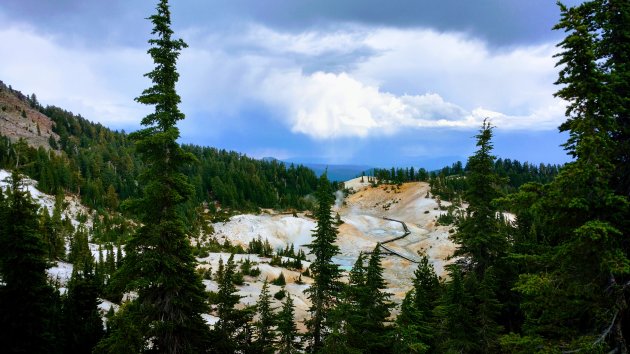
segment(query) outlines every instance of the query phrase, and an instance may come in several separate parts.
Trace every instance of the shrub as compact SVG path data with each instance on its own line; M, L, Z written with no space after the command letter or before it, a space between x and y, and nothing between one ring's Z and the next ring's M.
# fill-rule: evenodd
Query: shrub
M274 298L278 300L282 300L286 295L286 291L283 289L280 290L274 294Z
M281 274L273 281L272 282L273 285L281 286L286 285L286 281L283 273L281 271Z

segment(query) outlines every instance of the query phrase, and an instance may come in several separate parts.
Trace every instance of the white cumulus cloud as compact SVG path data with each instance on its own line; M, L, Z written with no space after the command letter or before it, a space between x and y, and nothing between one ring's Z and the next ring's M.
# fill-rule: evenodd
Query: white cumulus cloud
M306 76L298 72L280 72L268 76L264 82L260 91L262 99L278 107L289 122L292 130L318 139L348 137L364 137L377 134L392 134L405 127L437 126L446 125L449 119L456 119L465 115L465 111L456 105L446 102L438 94L410 95L399 96L380 91L378 87L366 85L344 73L337 74L318 72Z
M74 48L60 45L57 38L43 35L28 27L14 26L7 28L0 28L0 40L4 49L0 56L0 79L26 94L35 93L43 104L53 104L90 118L116 126L125 125L138 122L142 116L146 115L147 109L133 101L134 97L138 96L146 85L146 80L141 75L150 69L150 59L146 56L145 51L123 47L115 48L105 48L101 50Z
M215 117L238 115L242 108L251 103L262 104L272 109L278 119L292 131L318 140L391 135L405 129L460 128L476 128L484 118L492 118L493 124L503 129L537 130L555 128L563 119L564 103L552 97L556 70L552 56L556 50L552 44L498 49L489 49L485 43L458 33L441 33L426 29L400 29L376 27L343 26L333 29L295 33L279 31L257 24L248 24L240 31L230 31L227 35L207 33L200 29L189 29L183 32L191 47L183 51L179 67L181 80L178 86L184 112ZM45 36L29 27L11 25L0 29L0 39L4 49L0 56L0 78L27 93L36 92L42 101L58 105L105 124L115 125L136 123L148 109L132 101L149 84L142 74L152 69L145 49L115 46L98 49L65 45L62 39Z

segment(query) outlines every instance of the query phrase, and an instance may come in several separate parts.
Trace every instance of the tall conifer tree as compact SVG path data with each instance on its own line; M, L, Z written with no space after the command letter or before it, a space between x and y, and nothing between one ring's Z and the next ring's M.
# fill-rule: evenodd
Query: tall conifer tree
M94 261L91 253L81 261L81 265L78 261L74 265L72 276L68 284L68 291L63 299L62 310L62 319L65 338L63 342L64 352L69 353L92 353L94 347L104 335L103 322L97 307L100 302L98 299L98 288L97 280L94 273Z
M47 265L45 245L38 233L38 220L35 205L25 187L19 174L15 171L12 175L7 198L0 198L0 251L0 322L2 329L0 333L0 341L3 351L10 353L32 353L59 352L59 347L56 342L58 335L55 324L58 319L59 297L55 290L48 284L46 273Z
M450 353L472 353L479 352L480 348L478 339L476 335L473 312L471 310L474 306L473 299L469 291L470 287L466 286L466 282L458 265L451 265L449 271L450 271L451 281L447 284L446 289L438 305L434 310L435 316L437 317L438 337L436 341L437 352Z
M474 271L480 275L499 258L507 252L507 239L499 232L497 212L491 201L498 196L497 187L499 180L493 169L495 157L491 154L493 147L491 140L493 135L492 126L485 119L481 129L476 137L478 150L468 160L466 178L469 186L464 194L464 199L470 204L467 208L465 217L459 221L457 232L451 238L460 246L455 253L455 256L463 256L468 257Z
M363 306L365 310L365 318L360 333L363 333L364 342L365 348L361 348L367 353L385 353L391 351L391 344L390 329L386 325L393 304L389 300L390 294L385 291L387 286L383 277L383 268L381 262L380 244L376 245L369 259L365 274L365 289Z
M184 165L194 161L193 155L183 151L177 142L180 133L175 123L185 118L178 108L180 100L175 88L179 75L176 70L176 62L182 49L188 46L183 40L173 38L168 0L160 0L157 6L157 13L148 18L154 25L152 33L156 37L148 41L151 47L148 51L155 64L155 69L145 75L154 83L135 100L140 103L153 106L156 110L141 120L145 128L129 135L136 143L136 150L142 157L146 166L140 177L145 189L142 198L130 204L139 214L142 225L126 246L127 258L118 275L119 280L127 282L129 290L138 291L137 306L130 306L128 315L132 316L141 329L145 350L168 353L194 353L203 352L207 346L208 328L200 316L208 310L201 280L194 270L195 262L182 218L177 209L193 192L188 180L181 171Z
M522 338L505 338L510 345L523 345L542 341L568 351L600 351L627 352L628 302L630 295L630 259L627 239L629 203L623 180L628 167L620 164L629 154L624 149L624 125L627 119L628 94L623 88L628 84L618 80L627 75L627 63L620 62L628 50L628 23L620 24L623 18L628 19L628 6L626 1L593 0L571 8L560 4L561 19L554 29L566 31L566 37L559 45L558 64L561 68L557 84L562 86L555 95L568 102L565 121L559 129L570 134L564 147L575 160L567 164L552 183L539 191L540 196L524 214L534 222L528 231L538 240L540 253L528 256L529 263L526 272L520 275L516 288L523 298L521 305L525 318ZM614 43L611 38L617 38L620 43Z
M256 345L257 351L261 353L273 353L277 334L275 328L276 321L271 304L271 295L269 289L269 284L266 279L265 279L257 305L256 304L257 310L258 320L256 323L257 334Z
M214 327L211 333L212 341L211 351L219 353L230 353L251 350L251 343L252 331L249 324L253 316L253 312L251 308L239 309L235 308L241 297L237 294L237 290L234 284L235 268L233 253L229 258L225 265L220 261L215 279L218 283L219 288L216 301L219 320Z
M395 340L396 352L404 353L409 352L419 353L426 352L435 347L434 345L435 335L433 310L441 294L441 287L437 276L432 265L429 262L428 257L424 254L414 274L413 285L413 289L407 293L401 305L401 312L396 320L396 326Z
M282 354L291 354L298 353L301 348L301 344L295 340L299 337L294 317L294 304L290 294L287 294L287 297L279 314L278 315L278 325L279 339L277 345L278 352Z
M318 206L316 211L317 225L314 231L312 243L308 245L310 252L315 258L310 267L311 275L315 282L307 289L308 297L312 304L310 308L311 317L307 322L307 326L312 343L310 350L316 352L321 349L329 328L330 314L336 303L341 288L339 280L341 272L338 266L332 262L332 258L339 253L339 248L335 243L338 232L332 219L331 212L334 199L330 184L325 173L319 179L317 194Z

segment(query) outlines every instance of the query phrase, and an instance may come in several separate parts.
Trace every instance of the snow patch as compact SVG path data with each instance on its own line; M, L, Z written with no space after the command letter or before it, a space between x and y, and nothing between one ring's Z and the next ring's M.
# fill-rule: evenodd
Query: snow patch
M73 269L73 265L70 263L59 261L52 267L47 269L46 271L48 275L49 279L63 287L65 287L70 279L72 275Z

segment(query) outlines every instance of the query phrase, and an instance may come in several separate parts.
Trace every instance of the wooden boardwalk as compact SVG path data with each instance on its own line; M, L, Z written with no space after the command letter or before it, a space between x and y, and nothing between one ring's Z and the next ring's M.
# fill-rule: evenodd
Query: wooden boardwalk
M397 256L413 263L418 263L420 261L414 260L395 251L384 245L397 240L402 239L406 237L411 233L407 226L405 222L398 220L384 217L382 218L386 220L400 223L403 226L404 234L385 241L379 243L380 247L384 252L381 254L388 255L392 255ZM372 252L367 252L370 253Z

